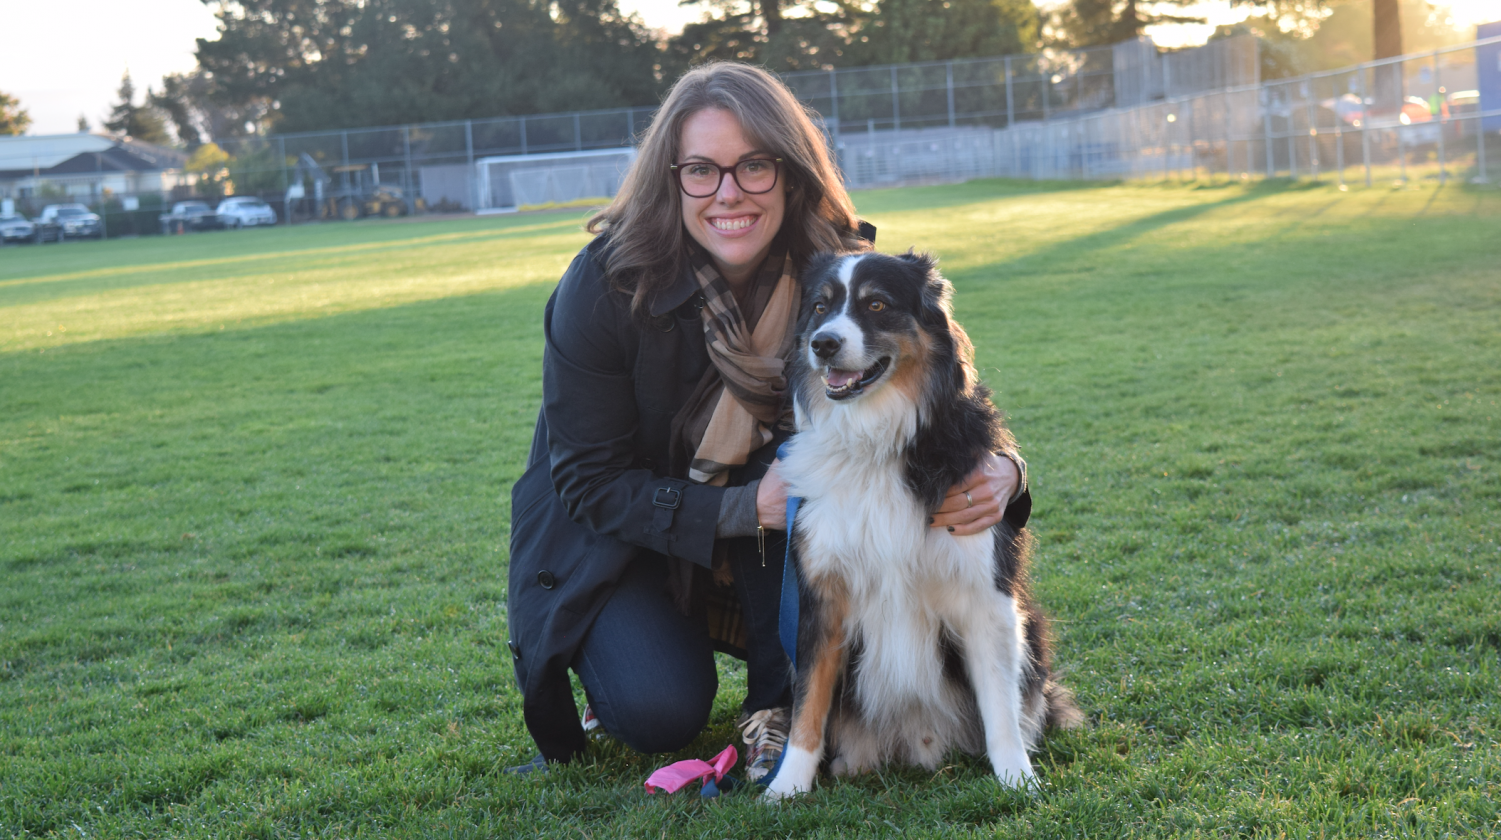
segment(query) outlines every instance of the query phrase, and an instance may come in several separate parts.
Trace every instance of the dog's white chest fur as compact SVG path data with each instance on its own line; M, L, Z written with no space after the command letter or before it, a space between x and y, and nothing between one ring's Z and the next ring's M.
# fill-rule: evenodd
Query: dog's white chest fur
M894 757L933 766L949 748L980 749L984 745L971 698L959 695L944 674L943 635L966 635L979 616L1016 615L1011 599L993 587L993 535L958 536L927 526L928 514L905 484L898 437L886 423L880 436L853 435L848 422L807 426L795 437L786 463L790 492L805 498L798 512L802 570L807 579L833 578L842 582L849 598L844 637L861 642L861 657L856 665L855 698L866 722L882 728L887 754L852 754L846 744L841 756L852 773ZM839 434L820 433L837 427Z

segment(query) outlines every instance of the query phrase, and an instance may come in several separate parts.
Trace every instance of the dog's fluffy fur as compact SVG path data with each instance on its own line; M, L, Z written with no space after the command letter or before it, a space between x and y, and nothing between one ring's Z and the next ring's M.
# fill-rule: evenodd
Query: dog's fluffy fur
M1002 784L1025 785L1034 775L1027 755L1046 726L1074 726L1081 718L1068 692L1050 680L1050 652L1045 618L1029 595L1024 574L1031 536L1003 522L978 535L960 536L926 524L949 490L991 453L1011 449L1012 440L973 369L970 340L951 317L951 288L927 255L822 255L806 271L797 357L791 375L798 429L782 467L792 494L804 497L793 534L799 560L800 598L795 705L788 748L768 793L776 798L809 790L822 760L835 775L860 773L894 760L936 769L950 748L987 756Z

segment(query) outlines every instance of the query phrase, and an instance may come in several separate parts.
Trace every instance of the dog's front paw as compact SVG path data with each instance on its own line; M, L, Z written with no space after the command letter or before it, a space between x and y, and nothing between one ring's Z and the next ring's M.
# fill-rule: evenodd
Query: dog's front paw
M795 746L789 746L783 756L775 776L767 787L766 799L780 800L811 791L819 760L818 756Z
M993 768L997 779L1004 787L1021 788L1031 788L1035 783L1036 776L1024 751L1011 755L1000 756L993 758Z

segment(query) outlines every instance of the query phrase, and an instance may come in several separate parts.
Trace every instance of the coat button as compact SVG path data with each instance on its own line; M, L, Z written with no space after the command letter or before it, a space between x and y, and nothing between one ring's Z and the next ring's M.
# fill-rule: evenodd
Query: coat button
M543 570L538 572L537 579L538 583L543 589L550 590L555 586L555 576L549 571Z

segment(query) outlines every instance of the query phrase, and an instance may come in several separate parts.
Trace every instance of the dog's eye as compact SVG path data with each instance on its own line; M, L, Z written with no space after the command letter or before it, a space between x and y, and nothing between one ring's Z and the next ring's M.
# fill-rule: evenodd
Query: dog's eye
M882 301L878 300L872 300L868 307L871 312L881 312L886 308L886 304Z
M814 306L815 313L820 315L827 314L828 308L826 304L822 302L817 302Z

